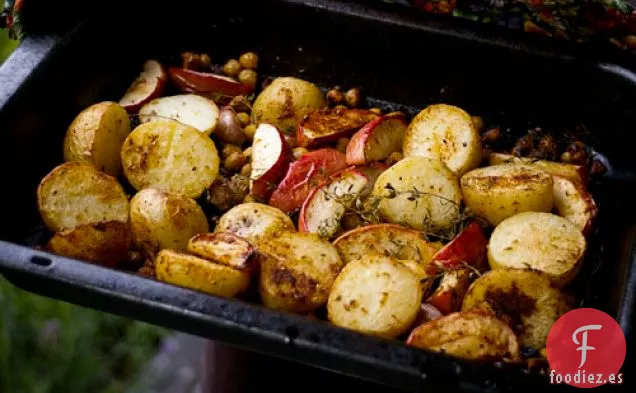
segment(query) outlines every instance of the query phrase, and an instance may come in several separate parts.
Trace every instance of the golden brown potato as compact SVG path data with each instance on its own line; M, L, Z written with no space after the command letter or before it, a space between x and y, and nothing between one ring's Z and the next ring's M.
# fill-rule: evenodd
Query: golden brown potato
M128 223L116 221L107 221L81 225L72 229L69 229L58 232L49 240L48 247L51 252L68 257L107 266L114 266L127 257L131 242L131 237Z
M506 268L521 269L525 268L544 272L550 277L554 284L560 287L570 282L576 275L581 265L586 247L586 241L579 228L568 220L550 213L543 213L525 212L509 218L500 223L493 232L490 239L488 249L488 259L492 269Z
M585 166L542 160L537 160L531 157L517 157L512 155L500 153L491 153L489 157L489 165L497 165L507 163L521 163L533 166L550 174L550 175L563 177L571 180L577 183L585 184L587 182L589 175L587 168Z
M130 120L125 109L115 102L101 102L85 109L76 117L67 130L64 142L64 160L68 162L78 162L92 164L99 170L116 177L120 174L122 165L120 154L121 146L131 130Z
M248 288L250 281L250 273L247 271L235 269L225 265L219 264L191 255L171 250L161 250L154 261L157 279L176 285L204 292L223 297L232 297Z
M407 267L398 261L382 256L369 255L346 265L336 280L330 293L327 307L329 320L336 325L365 333L387 337L395 337L406 331L411 325L417 316L422 298L420 279Z
M261 241L270 237L278 234L283 231L295 231L294 225L290 218L284 213L278 209L271 206L252 202L238 205L226 212L220 219L214 231L215 233L224 232L232 233L245 239L253 245L259 245Z
M293 232L283 232L274 237L261 241L258 252L258 262L261 268L260 279L260 290L261 298L265 306L276 309L299 313L312 311L322 306L326 303L331 287L343 264L334 246L314 234Z
M382 173L376 181L372 194L372 198L381 198L379 209L383 216L392 223L404 225L420 230L429 230L446 229L456 222L462 197L457 178L443 163L429 158L419 157L406 157Z
M518 340L513 331L503 322L487 314L476 312L458 312L432 321L419 326L413 330L407 341L408 345L430 350L466 359L488 361L505 359L514 360L519 360L520 356Z
M584 235L588 235L592 230L594 221L598 211L596 204L591 194L587 191L583 185L567 178L553 175L554 186L553 191L554 207L558 214L572 222L581 230Z
M129 134L122 147L121 154L124 173L133 187L138 190L153 188L168 192L177 193L193 198L200 196L206 188L210 186L218 173L220 161L215 145L210 138L196 129L171 120L157 120L139 126Z
M46 226L53 231L60 231L77 227L81 225L101 222L112 221L128 222L129 203L124 191L115 178L97 170L93 165L71 162L60 165L53 169L41 182L37 191L38 207L42 218Z
M194 236L189 240L187 248L189 252L203 258L241 270L248 269L252 267L255 255L255 250L246 240L234 234L221 232L222 233L202 233Z
M531 166L518 164L502 164L476 169L466 174L461 179L461 187L465 203L475 214L488 220L491 224L496 225L505 219L519 213L529 211L548 212L552 209L553 201L552 189L553 185L552 177L546 172Z
M478 278L471 286L463 301L462 311L477 310L488 312L507 323L519 337L521 346L530 346L536 349L543 348L546 343L547 336L552 326L558 318L569 310L566 300L559 290L553 286L547 276L539 272L528 270L499 269L491 271Z
M192 199L178 194L174 194L152 189L145 189L136 194L131 200L130 217L133 239L137 247L148 257L152 257L162 249L170 249L180 251L185 251L191 237L200 233L205 233L209 231L208 223L204 213L199 205Z
M276 126L284 133L289 135L295 133L299 122L304 116L312 111L326 107L327 103L321 90L315 85L309 82L299 79L291 77L278 77L258 95L253 105L252 116L255 123L269 123Z

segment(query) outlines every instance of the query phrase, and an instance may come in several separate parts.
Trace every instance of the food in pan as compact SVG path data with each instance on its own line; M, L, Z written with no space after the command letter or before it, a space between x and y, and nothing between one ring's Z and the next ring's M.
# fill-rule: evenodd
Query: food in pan
M587 188L592 160L587 147L577 140L564 141L532 129L514 144L501 141L501 130L462 108L448 104L433 104L409 114L366 107L360 88L322 90L310 81L281 75L259 89L258 56L251 52L220 65L213 65L208 54L183 53L183 64L168 66L151 59L119 101L97 103L82 111L68 128L64 146L64 162L43 178L36 195L43 221L52 234L47 246L51 252L85 261L125 269L136 264L139 274L215 296L251 298L259 296L264 306L288 312L321 316L340 327L382 337L403 340L412 346L467 359L524 362L524 354L541 352L551 325L572 307L570 289L584 262L588 237L592 234L598 208ZM142 255L144 260L131 261L129 255Z

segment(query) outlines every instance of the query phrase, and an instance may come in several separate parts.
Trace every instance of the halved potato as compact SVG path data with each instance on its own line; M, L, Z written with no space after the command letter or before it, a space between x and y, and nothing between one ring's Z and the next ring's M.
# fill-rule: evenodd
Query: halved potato
M554 185L553 192L554 206L559 215L567 219L576 225L581 230L584 235L588 235L591 232L595 218L598 212L596 204L589 192L579 183L567 178L559 176L553 176Z
M121 146L131 130L130 120L125 109L115 102L101 102L84 109L73 121L67 130L64 142L64 161L73 162L90 163L100 170L117 177L121 172L122 165L120 154Z
M61 231L65 229L71 229L86 224L110 221L128 222L129 203L123 189L115 178L97 170L93 165L71 162L60 165L53 169L41 182L37 191L38 207L42 218L46 226L53 231Z
M220 112L218 107L215 102L207 98L193 94L184 94L182 95L169 96L154 99L146 104L140 109L139 114L140 122L145 123L165 119L171 119L192 127L209 136L216 128L219 121Z
M192 198L200 196L206 188L210 186L218 173L220 160L215 145L209 137L193 128L170 120L159 120L140 125L131 132L122 146L121 155L125 174L132 186L139 190L146 188L153 188L168 192L179 193Z
M509 218L500 223L492 233L488 248L488 258L491 268L496 269L502 268L531 269L545 272L557 286L563 286L571 281L576 275L581 265L586 247L586 241L579 228L569 220L550 213L543 213L525 212Z
M408 267L397 261L383 256L369 255L346 265L336 280L329 296L327 307L329 320L338 326L370 334L387 337L396 337L406 331L411 325L418 314L422 298L420 279Z
M461 175L478 166L481 160L481 146L480 137L470 115L458 107L444 104L436 104L427 107L414 117L409 126L404 137L403 152L405 156L418 156L432 158L443 162L452 171Z
M554 286L546 275L540 272L528 270L502 269L490 271L479 278L470 286L462 305L462 311L477 310L488 312L507 323L518 336L522 346L530 346L536 349L545 347L547 336L552 326L558 318L569 310L566 300L560 291Z
M343 264L337 251L330 243L314 234L294 232L283 232L276 236L265 240L260 244L258 252L258 261L261 269L260 278L260 294L264 305L271 308L293 312L310 312L322 306L326 303L334 281Z
M295 231L294 225L291 219L287 215L277 208L263 204L257 203L243 203L232 208L221 217L214 231L215 233L224 232L232 233L245 239L253 245L258 246L261 241L285 231Z
M169 193L153 189L144 189L135 195L131 200L130 217L133 239L137 247L148 257L152 257L162 249L186 250L189 240L196 234L209 232L209 227L205 214L199 205L192 199L178 194Z
M255 249L244 239L231 233L219 232L221 233L203 233L196 235L189 240L187 249L191 253L212 261L232 267L239 270L248 269L252 267L255 257Z
M434 245L427 241L422 232L394 224L376 224L357 228L345 233L335 240L333 244L338 250L345 264L360 259L366 255L374 253L401 260L414 260L425 266L430 262L437 249Z
M128 223L116 221L108 221L82 225L69 229L58 232L49 240L48 245L49 250L55 254L107 266L114 266L126 259L131 243L131 237Z
M476 312L457 312L421 325L413 330L407 341L408 345L443 353L466 359L488 361L504 359L515 360L520 359L519 343L515 334L505 323L487 314Z
M488 220L491 224L496 225L505 219L519 213L528 211L547 212L551 211L553 204L553 197L552 193L553 183L552 177L546 172L531 166L519 164L503 164L476 169L466 174L461 179L461 187L465 203L475 214Z
M232 297L248 288L250 281L250 272L236 269L225 265L219 264L188 254L171 250L161 250L154 261L157 279L176 285L204 292L223 297Z
M578 183L584 184L587 182L589 175L587 168L585 166L555 162L544 160L539 160L529 157L517 157L509 154L499 153L491 153L489 157L489 165L497 165L507 163L514 163L531 165L550 174L550 175L564 177Z
M418 230L428 230L445 229L451 226L458 218L461 199L461 193L456 176L442 162L423 157L406 157L382 173L376 181L371 198L381 198L378 209L389 222L405 225Z

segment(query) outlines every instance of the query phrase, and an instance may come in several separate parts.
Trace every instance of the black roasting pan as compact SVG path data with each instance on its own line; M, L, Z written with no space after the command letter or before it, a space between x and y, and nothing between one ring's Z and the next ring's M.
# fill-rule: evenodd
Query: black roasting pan
M32 248L41 241L42 230L34 196L39 180L62 160L62 142L65 129L80 109L101 100L118 100L147 57L169 62L184 49L209 52L218 62L249 49L262 54L261 73L272 75L296 75L325 87L360 85L373 104L412 113L430 103L447 102L482 116L489 124L499 124L512 135L540 125L551 130L570 130L585 125L587 136L610 170L590 186L601 210L596 231L590 240L589 254L572 290L581 299L580 306L599 308L619 320L627 338L628 358L623 370L634 369L634 298L636 294L636 60L620 50L593 48L414 13L411 10L378 3L301 0L284 1L174 1L83 2L83 8L64 11L64 1L42 3L56 4L55 12L33 12L33 26L21 45L0 70L0 271L10 282L28 291L221 341L240 347L405 390L521 391L559 388L548 384L546 377L507 365L464 362L405 346L401 342L373 338L303 317L271 311L259 305L209 296L134 275L60 257ZM99 13L91 13L87 3L100 3Z

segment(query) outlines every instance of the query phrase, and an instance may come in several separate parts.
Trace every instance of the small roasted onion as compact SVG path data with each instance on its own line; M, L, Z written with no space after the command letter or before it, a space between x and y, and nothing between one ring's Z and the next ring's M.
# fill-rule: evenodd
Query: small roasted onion
M228 143L240 146L244 143L246 138L243 132L235 111L230 107L225 107L220 111L219 120L215 133L217 137L221 142Z

